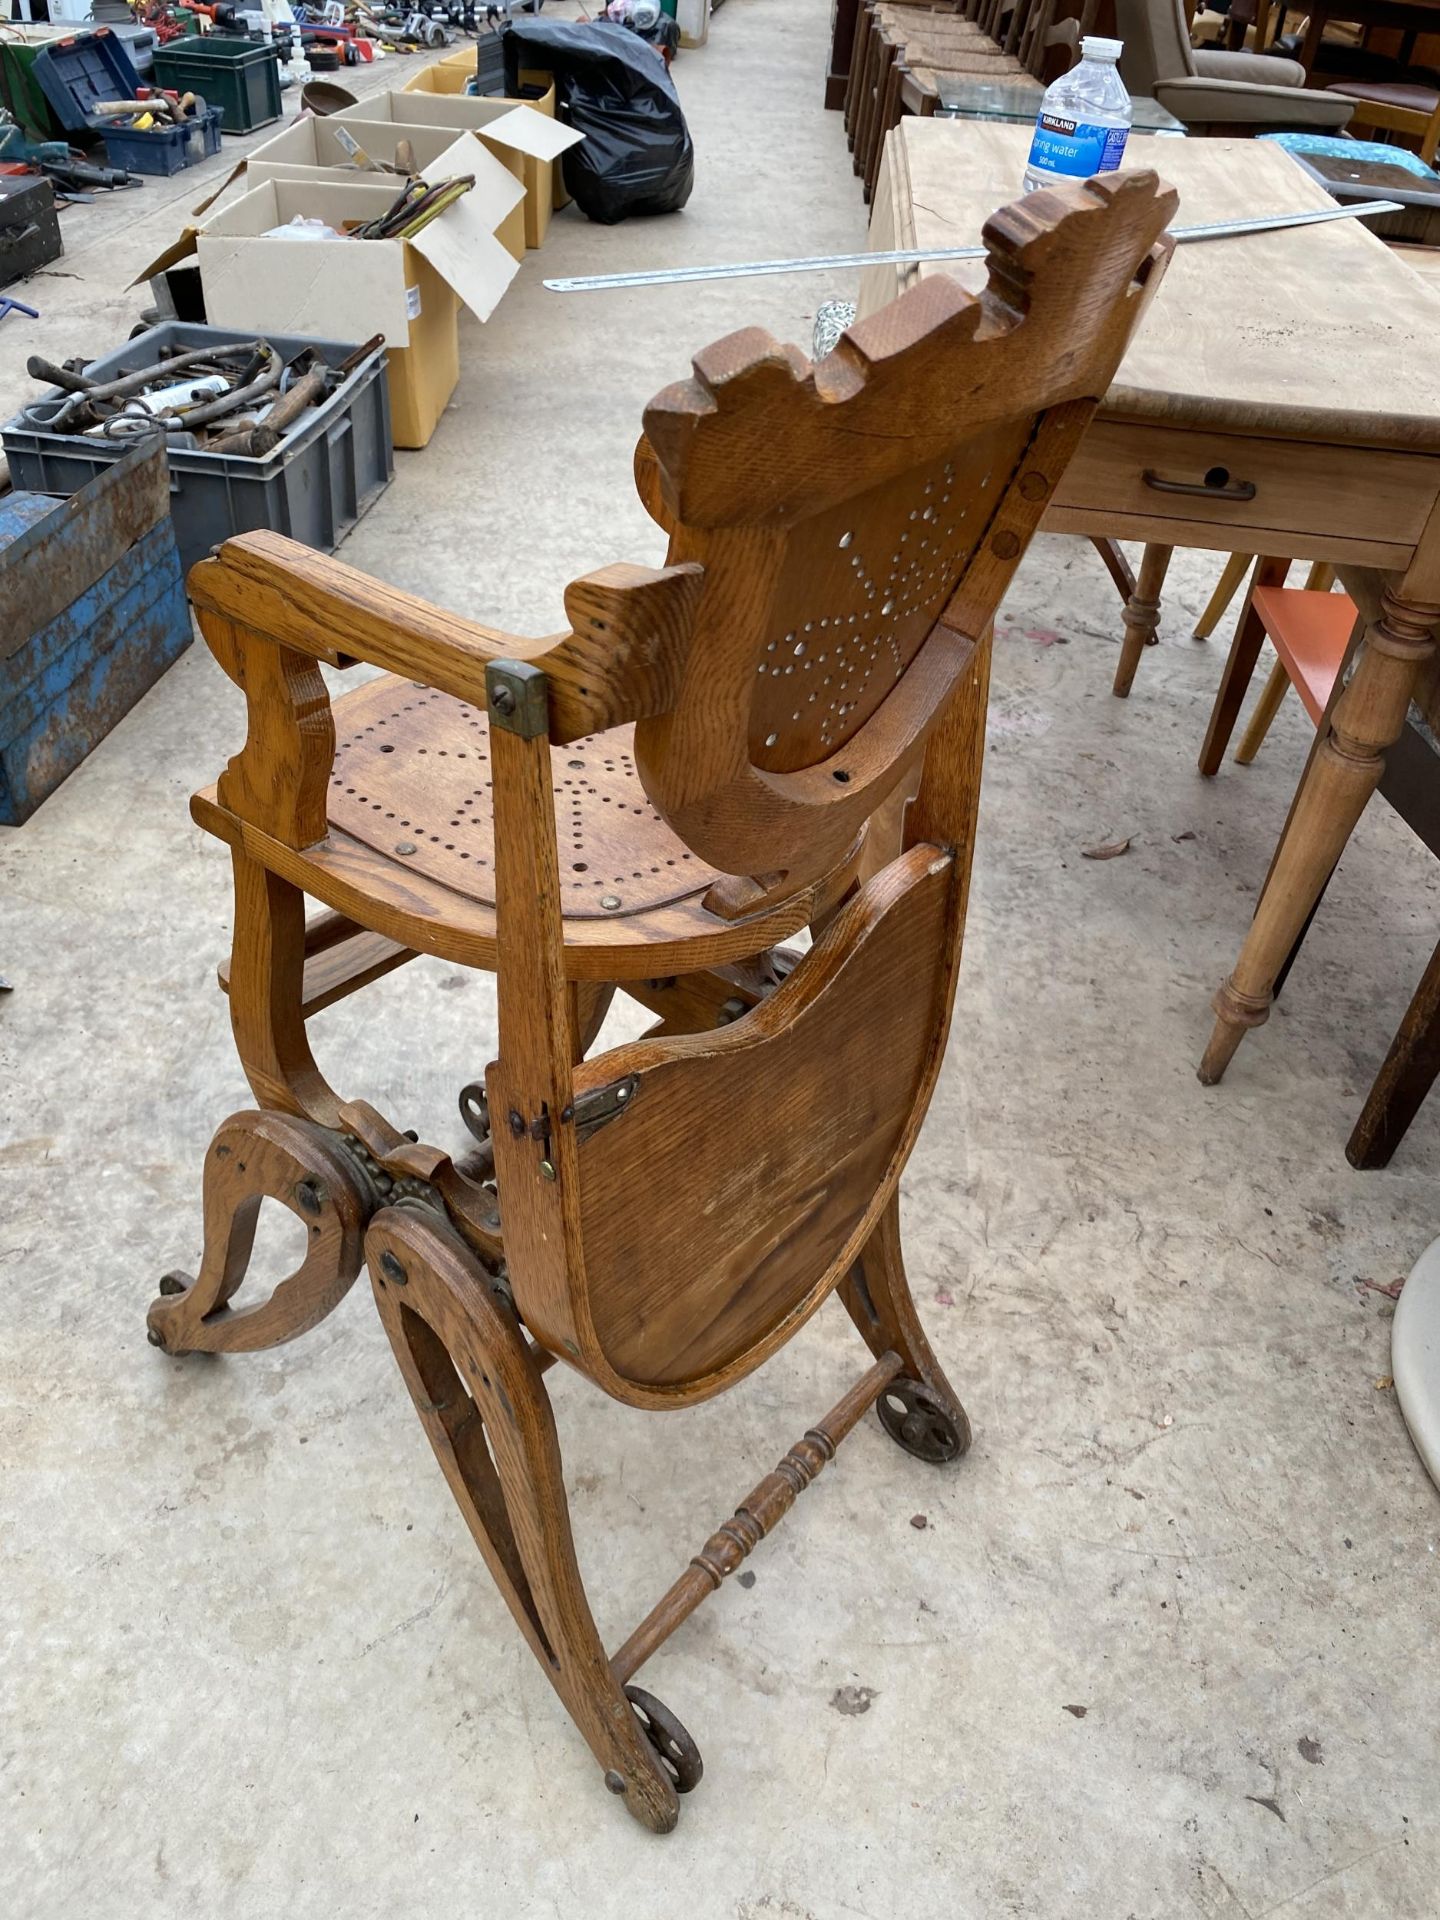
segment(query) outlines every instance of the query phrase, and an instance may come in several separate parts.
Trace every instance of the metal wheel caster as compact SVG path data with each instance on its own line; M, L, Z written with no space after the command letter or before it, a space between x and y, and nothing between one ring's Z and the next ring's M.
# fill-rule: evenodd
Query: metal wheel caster
M703 1761L697 1745L683 1725L660 1700L643 1689L632 1685L625 1688L626 1695L652 1748L671 1779L677 1793L686 1794L698 1786L703 1774Z
M877 1412L883 1428L901 1448L912 1456L932 1464L944 1464L958 1457L964 1450L964 1441L953 1417L940 1396L921 1382L898 1377L884 1392L877 1403Z
M161 1298L183 1295L194 1283L191 1276L179 1271L171 1271L163 1275L159 1282L159 1294ZM150 1345L163 1351L167 1350L164 1335L153 1325L147 1325L147 1339Z

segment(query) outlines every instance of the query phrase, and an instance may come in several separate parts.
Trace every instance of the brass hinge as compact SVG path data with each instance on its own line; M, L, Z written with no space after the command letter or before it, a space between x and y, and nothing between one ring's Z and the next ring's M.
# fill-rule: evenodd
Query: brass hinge
M639 1084L639 1075L630 1075L620 1080L588 1091L580 1096L561 1113L562 1122L575 1124L577 1140L583 1141L625 1111L635 1098Z

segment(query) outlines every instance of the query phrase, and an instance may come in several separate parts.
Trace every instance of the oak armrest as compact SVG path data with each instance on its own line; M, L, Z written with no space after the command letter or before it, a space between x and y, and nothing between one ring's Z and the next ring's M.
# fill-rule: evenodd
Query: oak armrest
M362 660L484 709L486 666L502 658L542 665L549 681L551 736L559 743L659 710L673 697L703 579L703 569L693 564L657 570L618 564L573 583L565 597L573 631L541 638L522 638L469 621L271 531L234 537L189 573L188 590L197 611L217 614L247 634L340 668ZM208 643L219 653L226 642L204 621Z
M186 587L197 612L216 612L246 633L340 668L361 661L412 678L484 707L484 668L495 658L530 658L552 642L520 639L442 611L423 600L382 583L343 562L274 533L263 531L236 536L191 570Z

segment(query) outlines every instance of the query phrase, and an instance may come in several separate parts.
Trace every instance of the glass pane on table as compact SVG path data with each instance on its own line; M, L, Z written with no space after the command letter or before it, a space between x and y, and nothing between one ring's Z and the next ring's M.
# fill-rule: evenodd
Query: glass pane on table
M1004 120L1028 124L1035 119L1043 93L1035 87L1013 82L987 82L970 76L937 74L935 84L938 97L937 116ZM1183 124L1153 99L1135 96L1132 100L1133 132L1183 134Z

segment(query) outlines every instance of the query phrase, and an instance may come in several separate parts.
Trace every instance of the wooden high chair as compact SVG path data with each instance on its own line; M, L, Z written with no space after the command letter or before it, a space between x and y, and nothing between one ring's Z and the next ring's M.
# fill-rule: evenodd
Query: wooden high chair
M856 328L818 366L754 329L713 345L648 407L636 464L642 498L671 538L666 568L611 567L571 585L565 635L523 641L435 609L271 534L234 538L190 575L204 636L248 701L247 743L192 810L233 852L237 917L227 982L237 1046L260 1108L224 1122L205 1162L205 1256L197 1279L168 1275L148 1318L153 1341L173 1354L273 1346L321 1320L367 1261L381 1319L455 1499L532 1651L630 1813L665 1832L702 1767L687 1731L632 1676L774 1525L870 1407L908 1453L945 1463L966 1448L968 1422L921 1329L901 1261L897 1190L945 1050L970 873L993 615L1167 258L1175 195L1143 171L1031 196L988 223L989 286L978 298L937 277ZM605 1654L578 1572L545 1371L558 1360L630 1406L680 1408L725 1390L775 1352L837 1288L874 1364L738 1507L614 1656ZM306 1017L421 952L496 971L500 1056L460 1100L476 1146L454 1161L325 1083L306 1043ZM308 1257L263 1303L233 1310L264 1196L305 1224ZM585 1059L616 985L658 1015L646 1038ZM317 663L388 670L331 703ZM780 944L808 927L814 943L802 956Z

